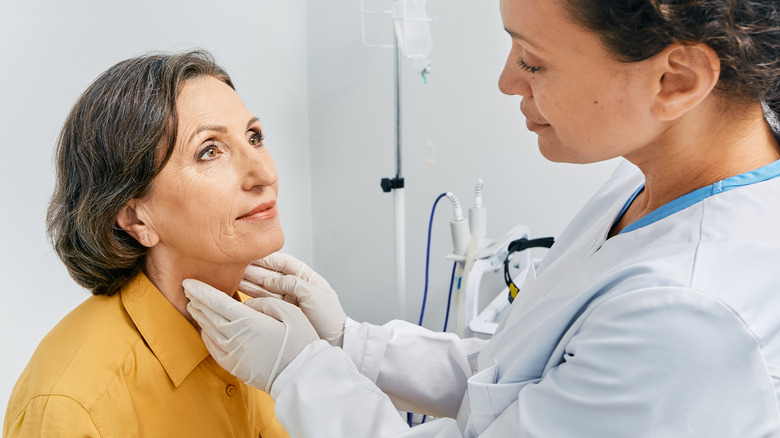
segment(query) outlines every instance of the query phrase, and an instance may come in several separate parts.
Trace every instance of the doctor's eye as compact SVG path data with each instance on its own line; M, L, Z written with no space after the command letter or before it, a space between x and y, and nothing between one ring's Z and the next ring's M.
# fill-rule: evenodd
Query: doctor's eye
M532 74L537 72L540 68L541 67L535 66L531 66L527 64L526 63L523 59L524 58L520 57L517 62L519 67L523 70Z

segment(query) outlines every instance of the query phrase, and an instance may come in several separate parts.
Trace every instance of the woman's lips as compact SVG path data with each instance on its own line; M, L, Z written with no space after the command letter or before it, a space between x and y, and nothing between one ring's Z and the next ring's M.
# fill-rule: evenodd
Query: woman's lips
M243 220L260 221L272 219L276 217L277 213L276 205L276 201L273 200L268 202L262 203L249 212L242 216L237 219L239 220Z

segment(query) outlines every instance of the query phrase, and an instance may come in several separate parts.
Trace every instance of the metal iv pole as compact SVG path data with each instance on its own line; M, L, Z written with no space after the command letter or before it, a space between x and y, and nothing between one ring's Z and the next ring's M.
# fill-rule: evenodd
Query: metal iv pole
M394 178L383 178L380 185L385 193L393 191L394 211L395 266L395 285L398 299L399 313L399 318L405 320L406 306L405 300L406 296L405 221L404 181L402 171L402 141L401 118L401 70L402 54L396 27L393 25L394 33L395 98L395 113L396 173Z

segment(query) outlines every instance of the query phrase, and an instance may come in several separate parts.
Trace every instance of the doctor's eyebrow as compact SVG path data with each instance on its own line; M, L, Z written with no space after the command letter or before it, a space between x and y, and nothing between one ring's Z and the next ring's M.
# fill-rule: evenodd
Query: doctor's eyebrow
M535 48L540 51L547 51L544 48L532 40L526 37L520 33L509 29L505 27L505 31L514 39L518 40L523 41L531 45Z

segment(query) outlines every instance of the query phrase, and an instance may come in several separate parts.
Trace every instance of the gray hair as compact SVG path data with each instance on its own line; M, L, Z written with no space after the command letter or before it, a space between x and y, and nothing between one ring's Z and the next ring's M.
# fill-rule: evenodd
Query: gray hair
M149 54L119 62L99 76L80 97L72 109L59 136L56 152L56 185L48 208L47 230L54 249L76 282L97 294L111 295L141 270L147 249L116 225L117 215L126 203L147 193L153 180L165 165L172 153L176 141L177 121L176 109L177 97L184 82L191 78L211 76L233 87L231 79L207 51L197 50L174 54Z

